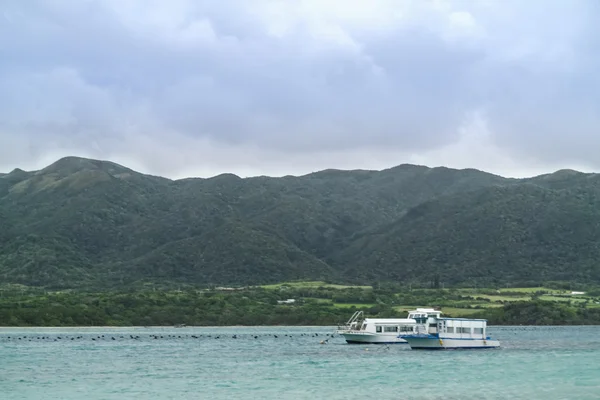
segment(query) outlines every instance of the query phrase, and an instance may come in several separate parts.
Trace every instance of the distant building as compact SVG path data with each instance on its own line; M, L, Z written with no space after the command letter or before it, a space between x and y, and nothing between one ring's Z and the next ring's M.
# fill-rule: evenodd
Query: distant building
M569 294L574 295L584 295L585 293L586 292L573 291Z
M278 304L291 304L295 303L295 299L289 299L285 300L277 300Z

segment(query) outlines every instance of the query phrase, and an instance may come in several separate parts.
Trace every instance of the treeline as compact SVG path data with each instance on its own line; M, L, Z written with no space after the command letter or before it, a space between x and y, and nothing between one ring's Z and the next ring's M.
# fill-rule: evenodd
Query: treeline
M509 303L500 308L490 309L485 312L480 314L480 317L487 318L490 325L600 325L600 308L588 308L581 306L574 306L564 303L537 300L533 301L524 301Z
M347 319L347 311L316 302L304 302L290 306L277 304L277 297L267 291L257 291L234 293L204 292L187 291L189 292L83 293L78 292L19 297L6 297L0 300L0 325L7 326L164 326L182 324L201 326L240 325L329 325Z
M382 290L368 290L352 288L343 290L335 289L291 289L283 291L277 290L255 289L228 292L191 290L179 291L147 291L88 293L83 292L4 294L0 299L0 326L165 326L184 324L194 326L257 325L333 325L343 323L357 309L353 306L341 308L334 303L367 303L361 307L369 317L394 317L407 315L395 309L399 303L407 306L468 307L468 299L453 291L437 291L417 290L403 294L396 294ZM472 317L487 318L491 325L575 325L600 324L600 309L565 303L543 301L535 298L531 301L511 302L499 307L482 308ZM278 304L278 299L295 298L295 302L291 304Z

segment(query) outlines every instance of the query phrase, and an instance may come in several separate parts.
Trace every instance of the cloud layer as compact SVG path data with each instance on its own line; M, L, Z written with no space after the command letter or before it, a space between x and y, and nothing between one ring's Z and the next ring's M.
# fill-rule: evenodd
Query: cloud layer
M222 172L277 175L305 173L324 168L385 168L405 162L478 168L513 176L529 175L559 168L600 169L597 151L600 147L600 79L596 72L600 66L600 30L595 23L600 15L600 4L593 0L471 1L417 0L372 0L368 1L308 0L131 1L107 0L72 2L57 0L6 0L0 7L0 170L39 168L63 155L77 155L114 160L143 171L172 177L213 175Z

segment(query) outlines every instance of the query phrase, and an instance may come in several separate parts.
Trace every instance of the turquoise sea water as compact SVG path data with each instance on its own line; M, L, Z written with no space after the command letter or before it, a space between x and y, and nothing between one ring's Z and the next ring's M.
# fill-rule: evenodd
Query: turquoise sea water
M600 399L600 326L587 327L490 327L489 332L501 341L503 348L488 350L425 351L412 350L406 345L347 345L341 337L330 338L327 344L319 344L334 329L325 327L255 327L181 328L0 328L0 400L28 399L94 400L102 399L436 399Z

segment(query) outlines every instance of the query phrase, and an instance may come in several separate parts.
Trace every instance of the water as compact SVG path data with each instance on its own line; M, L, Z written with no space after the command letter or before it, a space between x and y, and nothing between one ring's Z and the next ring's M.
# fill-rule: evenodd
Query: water
M492 327L489 332L503 343L502 349L445 351L437 352L412 350L406 345L347 345L337 336L324 345L319 344L333 329L325 327L115 328L0 328L0 398L4 400L57 399L65 400L158 399L497 399L600 399L600 326L588 327ZM158 339L150 338L151 334L164 336ZM131 340L130 335L141 337Z

